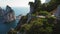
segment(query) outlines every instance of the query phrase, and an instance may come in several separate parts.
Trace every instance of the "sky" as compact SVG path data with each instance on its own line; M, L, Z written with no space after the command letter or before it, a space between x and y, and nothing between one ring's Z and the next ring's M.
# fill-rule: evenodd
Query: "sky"
M0 7L6 7L4 6L8 5L12 7L29 7L29 4L28 6L29 1L35 2L33 1L35 0L0 0ZM41 0L43 4L45 1L45 0Z

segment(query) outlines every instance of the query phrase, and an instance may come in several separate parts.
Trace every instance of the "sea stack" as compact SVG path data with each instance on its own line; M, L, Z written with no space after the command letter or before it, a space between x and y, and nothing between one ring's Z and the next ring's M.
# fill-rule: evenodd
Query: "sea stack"
M11 22L15 20L16 18L15 14L11 7L10 8L7 4L6 8L5 13L4 19L5 17L5 22Z

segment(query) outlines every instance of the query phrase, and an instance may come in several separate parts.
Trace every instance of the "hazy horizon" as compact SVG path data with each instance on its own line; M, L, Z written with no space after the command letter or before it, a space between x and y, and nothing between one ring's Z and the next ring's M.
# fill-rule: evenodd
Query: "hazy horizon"
M0 0L0 7L6 7L4 6L9 5L11 7L29 7L28 3L30 2L34 2L34 0ZM46 0L41 0L42 2L40 3L44 3L45 1Z

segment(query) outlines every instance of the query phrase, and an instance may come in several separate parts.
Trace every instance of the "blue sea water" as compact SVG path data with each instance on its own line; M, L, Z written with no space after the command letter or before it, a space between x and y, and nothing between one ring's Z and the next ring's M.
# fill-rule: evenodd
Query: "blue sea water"
M3 20L4 19L0 18L0 34L6 34L10 29L11 28L15 28L17 26L18 20L15 21L11 23L7 23L5 24L4 25ZM19 14L24 15L25 15L29 12L29 8L23 7L18 8L20 7L14 7L12 8L14 11L16 16L21 15Z

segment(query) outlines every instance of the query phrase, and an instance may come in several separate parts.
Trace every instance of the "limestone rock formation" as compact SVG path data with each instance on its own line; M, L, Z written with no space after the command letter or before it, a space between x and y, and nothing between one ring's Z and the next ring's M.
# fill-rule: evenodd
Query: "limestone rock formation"
M10 22L15 20L15 14L11 7L7 6L5 12L5 17L4 15L5 21L6 22Z
M7 5L5 10L4 8L3 10L0 6L0 20L4 22L11 22L15 20L16 18L15 14L12 8Z

